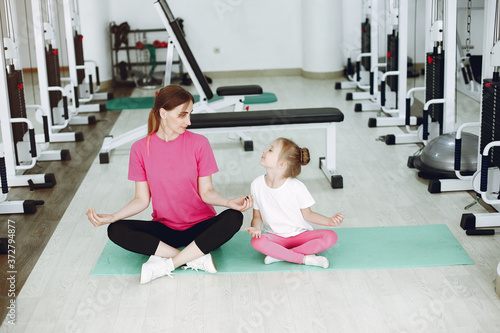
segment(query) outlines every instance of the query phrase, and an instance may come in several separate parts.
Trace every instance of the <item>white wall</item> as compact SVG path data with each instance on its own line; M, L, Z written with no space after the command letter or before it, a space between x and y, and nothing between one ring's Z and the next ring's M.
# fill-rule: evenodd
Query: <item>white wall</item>
M109 35L110 9L109 1L95 0L78 1L80 16L81 33L83 37L83 45L84 55L86 60L92 60L96 61L99 67L101 81L107 81L111 79L111 61Z
M169 0L169 5L175 16L184 19L184 28L187 40L201 68L205 71L223 71L269 69L300 68L301 60L301 47L300 0L254 0L250 1L234 0L218 0L214 1L200 0ZM118 24L127 21L132 29L163 28L158 14L153 5L153 1L141 1L129 2L125 7L122 0L110 0L111 19Z
M361 0L169 0L169 4L175 16L183 18L187 40L202 69L207 72L226 71L281 69L301 69L319 72L338 71L345 64L348 50L354 47L360 47ZM101 81L111 80L111 67L109 37L109 24L112 20L118 24L127 21L132 29L163 28L162 24L153 4L154 0L133 1L129 0L79 0L82 32L84 36L85 58L98 61L101 71ZM409 0L409 18L408 55L418 62L425 61L425 54L417 51L423 47L424 15L425 1ZM481 10L473 10L472 39L477 51L481 50L482 36ZM21 55L23 67L33 67L34 43L29 43L29 38L22 38L21 43ZM20 10L18 15L22 33L26 36L26 14L23 0L15 0ZM464 11L459 9L458 21L460 34L464 42ZM384 25L385 0L379 0L379 22ZM380 57L385 56L386 36L381 36L380 41ZM309 52L313 47L320 52L325 52L319 60L312 58ZM322 13L310 4L323 2L326 7ZM68 65L64 55L61 51L61 65ZM31 60L27 51L28 45L32 45ZM384 27L380 26L380 34L385 33ZM331 53L332 57L328 61L326 53ZM59 0L59 5L68 0Z

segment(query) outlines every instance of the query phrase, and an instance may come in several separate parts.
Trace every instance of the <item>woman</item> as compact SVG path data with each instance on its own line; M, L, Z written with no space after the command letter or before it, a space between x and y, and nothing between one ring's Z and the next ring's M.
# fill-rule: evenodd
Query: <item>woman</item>
M178 267L186 264L186 268L199 269L212 273L217 272L210 252L227 242L242 227L243 213L254 205L251 196L228 199L219 194L213 187L212 176L218 169L210 144L204 136L187 131L190 121L194 100L192 95L181 87L170 85L161 89L157 95L148 119L148 136L132 144L130 156L128 179L135 181L135 198L114 214L97 214L93 208L87 211L88 218L94 226L108 224L108 236L116 244L130 251L151 256L141 269L141 284L146 283L154 279L167 275L171 278L171 272ZM153 208L152 221L126 219L141 212L149 206L151 200ZM229 209L217 215L212 205L228 207ZM185 246L182 251L177 248Z

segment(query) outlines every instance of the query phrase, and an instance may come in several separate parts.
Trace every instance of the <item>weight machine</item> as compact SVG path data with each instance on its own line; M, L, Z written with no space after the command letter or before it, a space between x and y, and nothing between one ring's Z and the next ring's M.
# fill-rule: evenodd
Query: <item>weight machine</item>
M407 68L408 61L407 54L408 54L407 47L408 25L407 19L408 15L408 1L402 0L390 0L387 10L389 16L387 24L387 56L386 67L387 71L382 75L380 85L380 93L377 100L381 109L387 116L382 117L370 118L368 122L368 127L397 126L402 126L407 123L406 116L406 110L405 99L401 97L406 95L408 73ZM416 117L410 115L409 125L416 125L417 121ZM380 67L385 64L379 64Z
M56 14L54 0L31 0L32 6L34 36L36 51L38 81L40 92L41 107L45 112L47 119L43 118L44 127L48 133L48 140L51 142L60 142L83 141L83 133L79 132L59 132L66 128L71 122L76 123L73 118L83 118L80 116L73 116L68 103L68 96L71 92L61 87L61 81L57 42L55 24L55 20ZM88 123L96 123L95 116L86 117ZM37 135L37 142L43 142L46 140L43 136ZM74 111L75 104L74 98L72 108ZM42 3L45 5L43 9ZM41 119L40 115L37 119Z
M413 87L406 92L405 109L405 124L407 133L385 135L385 143L389 145L397 144L420 143L426 144L439 136L454 130L455 122L455 71L456 65L455 61L456 37L456 0L448 1L441 1L442 7L440 8L438 0L426 0L425 26L428 27L425 36L426 67L425 74L425 87ZM420 91L425 91L425 102L422 114L422 124L417 131L410 128L411 121L410 111L414 93ZM409 166L413 166L416 157L410 157Z
M24 200L11 201L7 200L9 188L7 173L7 161L12 165L14 160L14 139L18 140L18 135L14 135L13 130L15 125L17 130L21 129L21 134L29 122L26 118L11 118L10 113L9 96L8 89L9 83L7 82L9 75L5 70L0 70L0 123L2 134L2 144L0 144L0 176L2 193L0 196L0 214L11 214L26 213L28 214L36 212L37 205L43 205L44 201ZM0 61L5 65L3 38L1 28L0 31ZM31 147L36 159L36 146L33 151L34 141L31 141ZM31 125L30 131L33 130ZM2 20L1 15L0 20Z
M68 56L70 81L71 85L68 89L73 90L73 94L75 101L76 113L83 112L97 112L106 110L105 104L81 104L99 100L108 100L113 98L113 94L99 92L100 88L100 84L99 69L96 62L91 60L85 60L83 50L83 37L80 32L80 26L78 6L77 0L64 0L63 4L66 44ZM96 81L96 87L94 90L94 74Z
M25 105L23 78L16 41L16 32L17 24L15 12L15 8L10 0L5 0L3 4L6 14L4 18L0 17L1 22L5 24L5 30L3 25L0 26L0 62L2 69L0 73L0 122L2 137L0 153L2 160L1 167L3 202L4 204L8 186L29 186L31 190L53 187L56 183L54 174L37 174L23 175L25 171L34 167L38 161L58 160L67 154L67 151L55 151L41 150L49 145L47 141L43 146L36 144L34 126L27 116L27 109L41 109L40 105ZM23 212L17 202L13 204L9 203L4 205L5 211L0 208L0 212L12 213L13 210ZM7 37L3 37L6 30ZM31 205L31 211L35 208ZM33 204L42 204L38 202Z
M481 200L500 212L500 122L498 116L500 101L500 0L485 0L484 11L485 15L484 22L484 35L482 75L482 92L480 122L479 152L481 157L478 161L478 170L471 178L473 189ZM493 235L495 232L494 228L500 228L500 213L485 213L479 214L467 213L462 215L460 225L466 231L467 235Z
M353 68L351 57L358 49L354 49L349 52L349 56L347 60L346 76L350 81L336 82L336 89L353 89L358 88L366 91L360 92L346 93L346 100L374 99L374 76L371 64L376 64L375 67L378 67L378 19L376 16L378 12L378 0L364 0L362 6L362 19L364 20L361 24L361 53L356 57L355 68ZM366 111L370 109L370 105L366 103L362 103L365 107L361 106L359 111ZM375 111L380 109L377 105ZM378 81L377 83L377 91L378 89Z

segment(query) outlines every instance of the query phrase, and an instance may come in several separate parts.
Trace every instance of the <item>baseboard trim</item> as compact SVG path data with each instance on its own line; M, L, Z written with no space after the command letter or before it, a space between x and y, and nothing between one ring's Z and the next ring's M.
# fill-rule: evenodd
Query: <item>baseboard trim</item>
M291 68L287 69L279 69L257 70L228 71L223 71L205 72L205 75L209 77L218 79L225 78L257 77L289 76L301 76L310 79L324 80L329 79L335 79L342 78L344 74L343 70L336 72L327 72L323 73L315 72L309 72L299 68Z
M291 68L289 69L278 69L256 70L249 70L227 71L216 71L204 72L206 76L219 79L228 78L254 77L261 77L284 76L301 76L301 69L297 68Z
M343 70L335 72L312 72L301 70L301 76L308 79L323 80L338 79L344 77L344 72Z

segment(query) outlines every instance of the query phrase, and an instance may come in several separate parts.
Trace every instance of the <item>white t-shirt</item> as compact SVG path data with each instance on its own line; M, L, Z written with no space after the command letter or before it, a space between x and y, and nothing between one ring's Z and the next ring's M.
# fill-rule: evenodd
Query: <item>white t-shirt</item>
M264 232L275 234L284 237L289 237L294 236L308 230L313 230L312 226L303 218L301 210L312 206L315 202L313 198L303 183L295 178L287 178L284 184L275 189L268 186L265 181L265 176L263 175L255 179L251 185L251 190L254 200L254 209L259 210L263 221Z

